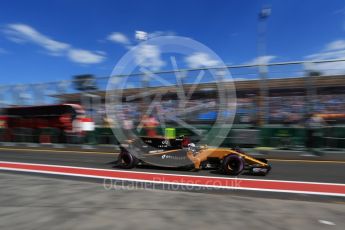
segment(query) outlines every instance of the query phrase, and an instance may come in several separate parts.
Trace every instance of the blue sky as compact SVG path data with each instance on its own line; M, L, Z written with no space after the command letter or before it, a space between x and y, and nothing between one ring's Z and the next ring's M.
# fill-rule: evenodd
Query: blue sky
M92 0L33 0L29 1L9 0L1 0L0 8L0 84L7 84L51 81L69 79L74 75L88 73L98 76L108 76L117 62L128 51L128 47L136 44L134 37L136 30L148 32L151 36L166 35L173 35L189 37L203 43L220 56L225 63L232 64L254 63L257 56L257 37L258 13L263 6L270 5L273 11L267 22L267 48L266 57L261 57L260 61L283 61L313 59L345 58L345 2L341 0L303 0L276 0L264 1L244 0L240 1L222 0L213 1L189 0L160 1L156 0L139 1L129 0L124 1ZM208 61L199 56L199 61ZM165 65L162 69L171 67Z

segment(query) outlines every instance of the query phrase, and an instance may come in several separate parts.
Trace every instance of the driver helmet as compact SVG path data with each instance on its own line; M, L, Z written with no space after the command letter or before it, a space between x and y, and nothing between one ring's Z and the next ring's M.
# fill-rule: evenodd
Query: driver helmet
M193 143L189 143L188 146L188 148L195 148L197 146Z

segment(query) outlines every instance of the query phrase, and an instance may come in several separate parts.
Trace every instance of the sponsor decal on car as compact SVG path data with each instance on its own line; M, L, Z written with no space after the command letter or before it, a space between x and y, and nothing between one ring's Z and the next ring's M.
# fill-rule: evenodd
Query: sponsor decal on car
M183 156L169 155L162 155L161 157L162 159L166 159L181 160L186 160L187 158Z

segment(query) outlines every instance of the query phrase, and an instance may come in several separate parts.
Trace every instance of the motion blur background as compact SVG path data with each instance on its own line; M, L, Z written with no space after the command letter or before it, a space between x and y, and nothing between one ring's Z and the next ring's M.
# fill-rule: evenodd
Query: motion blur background
M146 135L145 130L137 129L147 111L147 101L137 98L113 107L121 114L121 123L107 118L105 106L106 88L113 68L122 55L136 45L150 38L173 35L189 37L202 42L219 55L227 65L222 67L205 53L194 53L189 56L178 58L178 69L174 69L167 58L160 53L160 48L155 46L138 49L136 63L169 82L178 73L182 75L183 89L189 89L200 71L210 72L215 69L228 69L234 82L237 97L236 112L228 115L234 117L234 124L223 123L215 128L221 129L231 127L231 131L224 138L223 146L267 147L293 149L342 150L345 146L345 5L343 1L270 1L174 1L170 2L152 1L131 2L93 1L2 1L0 19L1 26L0 45L0 104L1 108L0 127L0 143L5 144L85 144L94 146L118 144L111 127L135 130L140 135ZM131 81L124 89L124 96L137 95L146 91L160 91L164 96L161 102L153 105L152 113L148 115L156 121L154 127L157 136L198 136L189 128L175 122L173 118L161 122L159 115L181 110L177 105L178 96L173 82L169 87L145 82L145 73L127 73ZM218 115L228 109L217 107L217 88L214 82L200 81L185 108L201 108L184 115L182 120L205 133L213 126ZM82 106L66 108L50 106L57 104L76 104ZM87 128L76 128L74 121L90 123ZM36 106L49 105L45 107L34 107L28 110L25 106ZM148 98L151 104L154 98Z
M0 203L0 229L7 229L255 229L259 228L272 229L345 229L344 215L345 193L344 175L345 151L345 0L339 0L115 0L0 0L0 7ZM187 147L191 140L199 146L205 142L212 146L218 139L221 146L236 148L236 158L244 171L238 175L222 175L237 165L229 164L234 155L211 157L201 161L203 170L191 170L171 164L161 168L146 164L151 157L144 156L146 152L160 160L185 162L192 152L196 161L214 152L191 145L186 157L173 153L178 146ZM158 43L150 42L168 37L186 41L196 41L208 47L207 52L190 49L168 53ZM135 144L126 151L119 134L128 138L141 137L146 142L139 149ZM116 72L116 67L127 69L121 60L128 52L132 53L131 65L135 66L132 72ZM244 164L241 152L269 164L260 169L257 161ZM153 151L147 146L151 141L161 148ZM253 172L267 172L268 167L273 169L262 177ZM221 167L213 169L214 158ZM131 151L138 149L145 150L136 155ZM121 168L123 160L129 168ZM162 151L171 145L173 150ZM113 92L115 100L108 100Z

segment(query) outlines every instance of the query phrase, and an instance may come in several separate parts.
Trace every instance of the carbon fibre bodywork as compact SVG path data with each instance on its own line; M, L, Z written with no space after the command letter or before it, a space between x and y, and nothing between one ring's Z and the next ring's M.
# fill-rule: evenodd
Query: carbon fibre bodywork
M184 138L169 139L156 137L154 138L144 137L139 140L132 140L121 146L121 152L118 161L121 167L132 168L140 164L144 164L165 167L181 168L179 167L189 168L197 171L204 168L214 168L226 174L237 175L241 173L245 170L251 173L261 175L266 175L271 169L271 168L266 159L260 159L252 157L239 149L223 148L218 148L205 146L193 147L186 147L188 141Z

